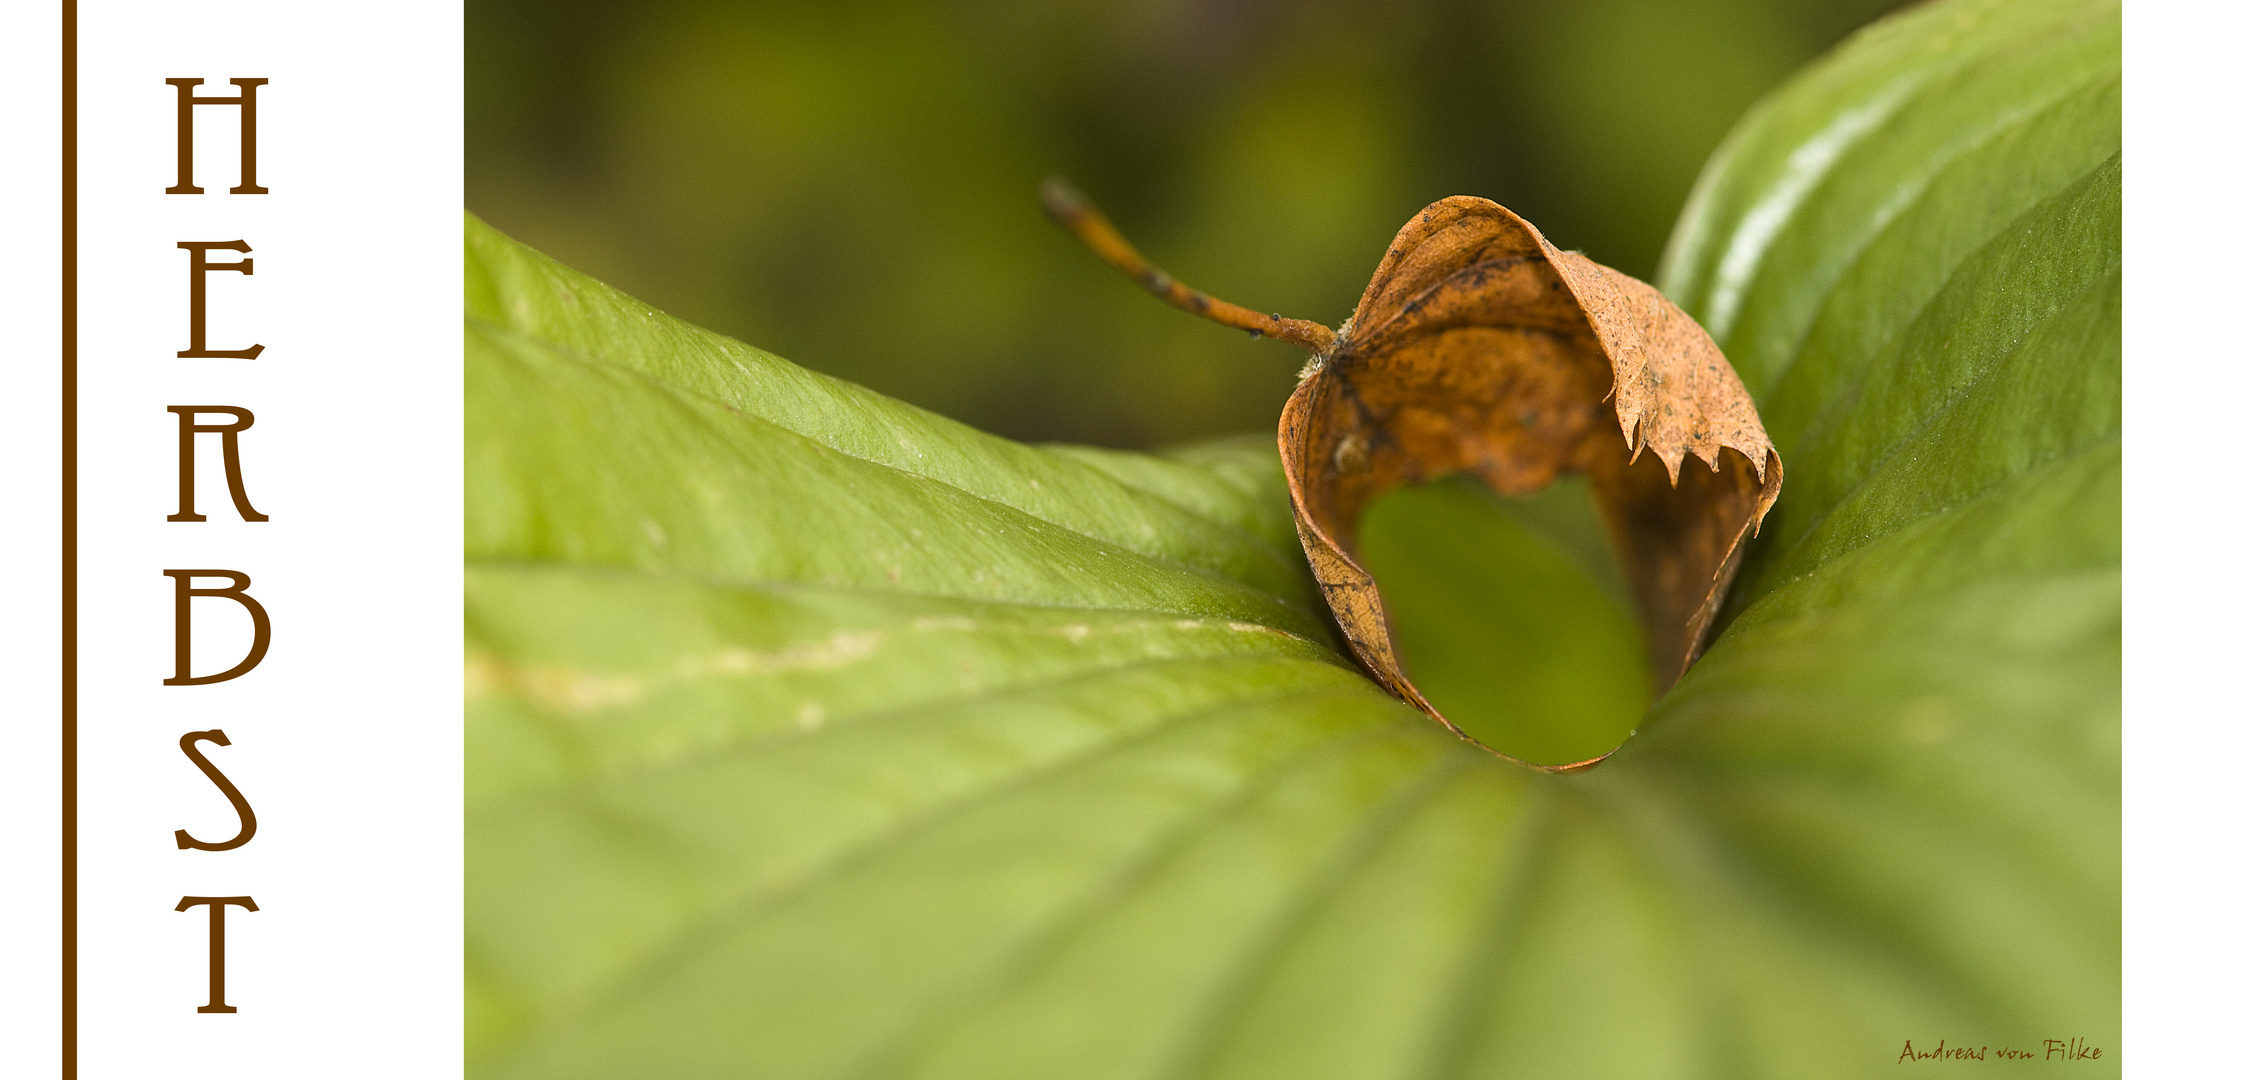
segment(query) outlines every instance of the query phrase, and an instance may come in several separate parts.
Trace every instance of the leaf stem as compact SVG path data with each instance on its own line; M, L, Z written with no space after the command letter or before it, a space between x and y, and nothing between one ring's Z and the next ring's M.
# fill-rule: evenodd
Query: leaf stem
M1336 333L1319 323L1261 313L1213 297L1184 285L1150 262L1121 235L1112 223L1083 195L1060 177L1049 177L1040 188L1041 201L1049 216L1103 259L1167 303L1220 324L1292 344L1319 355L1325 354L1336 341Z

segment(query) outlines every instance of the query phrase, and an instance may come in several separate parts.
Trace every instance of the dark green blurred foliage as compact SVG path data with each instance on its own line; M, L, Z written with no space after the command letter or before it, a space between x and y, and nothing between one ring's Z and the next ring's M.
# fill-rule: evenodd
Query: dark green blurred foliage
M1889 0L1401 0L1022 0L758 2L472 0L468 13L468 200L472 209L515 237L666 310L825 371L1014 438L1138 446L1271 426L1303 357L1164 309L1101 266L1041 217L1033 189L1051 171L1074 178L1161 264L1195 286L1250 306L1333 323L1349 312L1389 237L1418 208L1446 194L1484 194L1527 216L1559 244L1646 278L1701 163L1743 108L1786 74L1890 5Z

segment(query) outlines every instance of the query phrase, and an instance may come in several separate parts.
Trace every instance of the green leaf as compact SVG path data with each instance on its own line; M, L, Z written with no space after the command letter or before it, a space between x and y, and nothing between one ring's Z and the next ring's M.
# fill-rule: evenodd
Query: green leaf
M1377 497L1360 523L1360 559L1380 583L1399 650L1420 691L1452 722L1487 745L1526 761L1562 765L1597 758L1620 746L1651 703L1647 665L1624 579L1611 557L1589 487L1579 476L1562 479L1530 499L1501 498L1465 474L1436 483L1402 488Z
M1299 557L1271 441L1261 438L1163 457L1010 444L677 322L469 222L467 959L471 1072L478 1077L1889 1076L1905 1047L2044 1050L2076 1036L2105 1049L2083 1074L2116 1073L2119 1050L2119 17L2113 4L1950 2L1926 4L1867 31L1757 107L1714 159L1677 233L1662 284L1713 329L1760 399L1790 474L1711 649L1609 762L1576 776L1537 775L1480 753L1381 692L1338 654ZM1480 548L1409 535L1437 561L1485 558L1503 575L1561 559L1472 528ZM1438 612L1423 631L1492 633L1493 612Z

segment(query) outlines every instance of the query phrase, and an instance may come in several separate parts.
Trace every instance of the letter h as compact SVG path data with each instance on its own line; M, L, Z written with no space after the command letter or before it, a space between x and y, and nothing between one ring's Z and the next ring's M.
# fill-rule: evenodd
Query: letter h
M258 185L256 175L256 88L270 81L263 78L235 78L227 81L240 88L240 94L232 97L202 96L193 92L204 80L191 78L169 78L164 81L177 89L177 183L165 189L166 194L202 194L205 190L194 183L194 105L237 105L240 111L240 184L227 190L232 194L268 194L270 189Z

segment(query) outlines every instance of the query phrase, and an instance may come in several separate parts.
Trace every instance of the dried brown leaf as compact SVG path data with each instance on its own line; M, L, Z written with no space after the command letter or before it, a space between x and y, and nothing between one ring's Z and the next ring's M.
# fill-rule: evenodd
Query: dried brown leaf
M1782 465L1740 380L1702 327L1648 284L1551 245L1532 225L1490 200L1459 195L1431 204L1399 231L1350 319L1334 334L1314 323L1261 315L1188 289L1143 260L1084 200L1054 180L1042 192L1052 215L1161 298L1218 322L1299 344L1314 353L1281 417L1278 439L1303 546L1336 622L1359 661L1387 688L1466 739L1417 689L1402 666L1380 590L1357 558L1355 524L1372 499L1393 488L1467 471L1503 495L1528 495L1567 473L1586 473L1636 601L1655 689L1663 694L1698 656L1743 550L1781 488ZM1682 469L1692 455L1705 467Z

